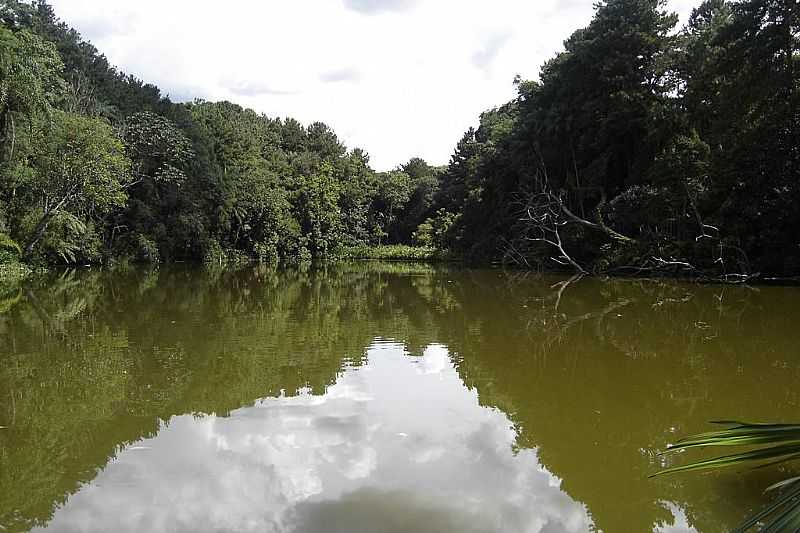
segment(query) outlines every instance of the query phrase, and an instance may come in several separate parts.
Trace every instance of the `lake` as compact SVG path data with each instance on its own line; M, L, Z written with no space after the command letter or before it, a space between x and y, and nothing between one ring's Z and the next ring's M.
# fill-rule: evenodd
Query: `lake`
M800 372L800 289L704 285L667 281L581 279L419 264L364 262L304 271L252 266L230 271L184 266L106 271L87 269L46 275L0 295L0 530L331 533L394 532L723 532L768 500L762 488L786 475L771 469L647 477L676 459L657 454L681 436L709 429L708 420L797 421Z

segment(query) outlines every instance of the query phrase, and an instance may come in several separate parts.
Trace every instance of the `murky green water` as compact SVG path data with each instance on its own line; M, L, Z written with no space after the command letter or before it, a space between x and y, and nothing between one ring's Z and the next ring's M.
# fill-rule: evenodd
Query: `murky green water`
M0 530L105 531L412 532L723 532L765 501L761 490L781 472L732 472L647 479L663 462L656 454L679 435L705 430L707 419L733 418L757 421L798 420L800 361L800 289L763 287L755 289L654 282L584 280L558 287L559 278L510 275L498 272L396 264L362 263L303 273L254 268L218 273L189 267L109 273L86 270L35 282L0 297L0 456Z

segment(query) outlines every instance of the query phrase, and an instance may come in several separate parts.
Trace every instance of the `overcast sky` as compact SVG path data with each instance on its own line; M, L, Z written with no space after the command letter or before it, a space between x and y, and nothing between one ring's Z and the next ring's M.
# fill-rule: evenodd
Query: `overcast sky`
M593 0L225 0L50 0L58 15L94 44L120 69L157 85L175 100L227 99L272 116L291 116L305 123L321 120L331 126L349 147L361 147L370 154L372 166L379 170L390 169L416 155L436 164L446 164L463 131L477 123L479 113L514 97L513 76L536 79L540 65L560 49L565 37L591 20ZM670 8L685 18L695 0L669 0Z

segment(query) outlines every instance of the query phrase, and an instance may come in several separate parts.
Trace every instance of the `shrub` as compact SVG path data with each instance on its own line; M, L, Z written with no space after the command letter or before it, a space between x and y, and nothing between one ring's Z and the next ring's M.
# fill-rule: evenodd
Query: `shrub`
M401 245L391 245L373 246L362 245L349 248L342 252L341 257L345 259L362 259L385 260L417 260L422 261L447 259L447 256L435 248L428 247Z
M161 260L159 248L156 242L141 234L139 234L136 239L137 249L136 257L137 261L153 264L160 263Z
M444 209L439 209L434 217L428 219L418 226L412 237L414 242L417 246L428 247L434 247L443 250L450 249L456 238L454 231L459 220L459 215L449 212Z
M22 255L22 249L18 244L5 233L0 233L0 264L7 263L18 262Z

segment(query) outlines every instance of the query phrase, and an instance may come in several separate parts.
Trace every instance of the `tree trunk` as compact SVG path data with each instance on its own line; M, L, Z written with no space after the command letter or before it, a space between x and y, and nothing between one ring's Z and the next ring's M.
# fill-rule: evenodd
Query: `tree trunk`
M42 218L37 224L31 237L25 247L24 257L29 257L38 241L40 240L52 219L71 199L73 195L78 189L81 183L75 183L65 194L55 206L48 210L46 210Z
M10 114L7 110L0 110L0 162L3 162L7 160L6 153L7 151L6 146L8 143L8 131L9 127L8 122L8 118Z
M41 220L37 224L31 237L25 247L24 252L24 257L27 258L32 254L34 248L43 235L52 219L54 213L52 211L44 214Z

